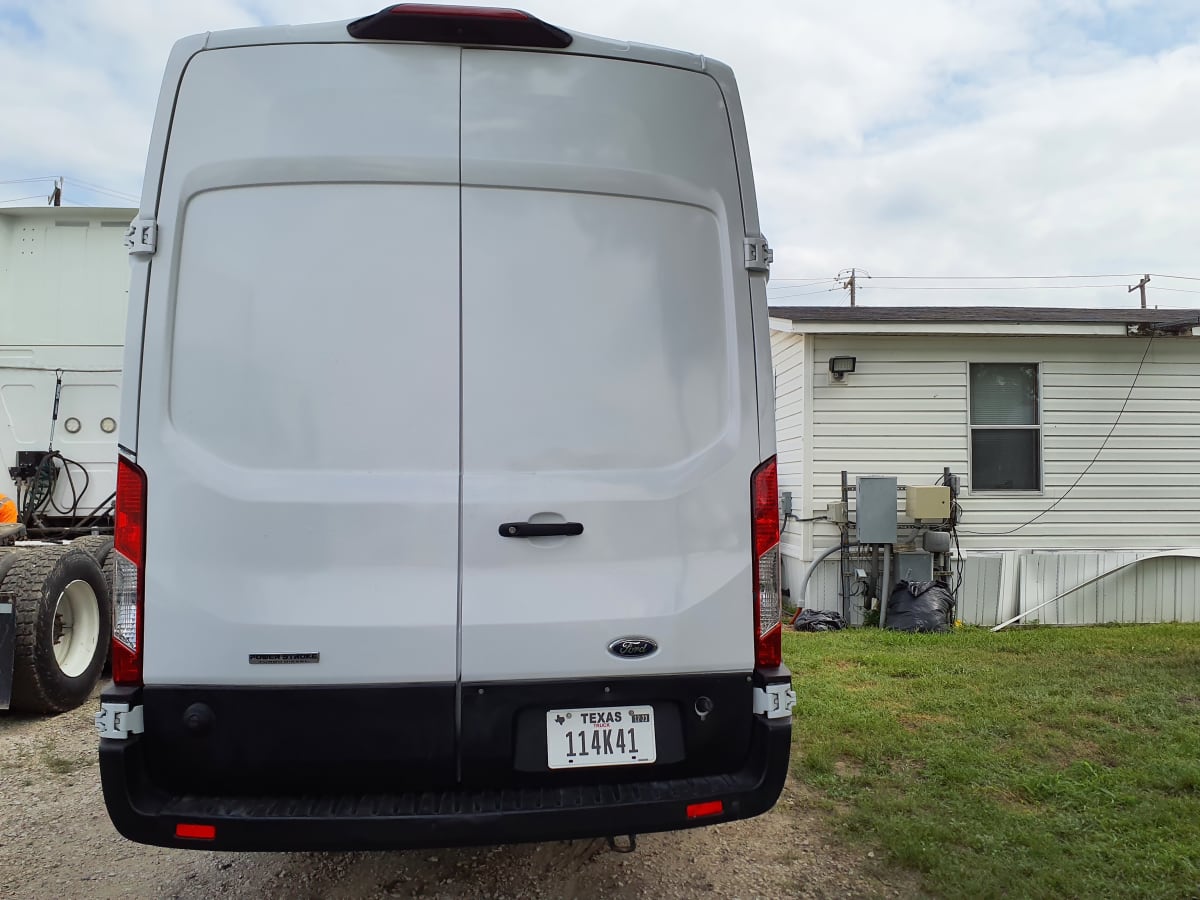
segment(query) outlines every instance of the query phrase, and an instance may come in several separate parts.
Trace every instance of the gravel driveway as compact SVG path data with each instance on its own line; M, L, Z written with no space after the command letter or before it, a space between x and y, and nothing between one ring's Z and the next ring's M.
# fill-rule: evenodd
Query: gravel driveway
M756 819L671 834L642 836L635 854L611 853L601 840L430 852L261 854L170 850L140 846L122 839L111 826L102 803L91 718L99 703L93 701L77 711L52 718L32 718L0 712L0 897L33 898L216 897L255 898L600 898L651 897L661 900L705 896L732 898L920 896L914 880L860 851L847 849L830 836L821 815L807 809L790 785L775 811Z

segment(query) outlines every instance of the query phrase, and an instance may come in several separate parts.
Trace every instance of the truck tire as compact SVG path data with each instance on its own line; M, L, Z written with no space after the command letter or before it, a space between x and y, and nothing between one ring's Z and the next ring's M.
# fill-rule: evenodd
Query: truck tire
M114 538L110 535L87 535L73 539L69 546L78 547L87 551L96 559L97 563L103 567L114 545Z
M109 649L112 618L110 594L102 572L93 555L82 548L65 545L55 545L21 550L0 586L15 595L16 629L16 656L13 675L12 708L32 712L58 713L74 709L86 701L97 683Z
M114 546L114 538L110 535L86 535L71 540L71 545L83 549L92 554L100 565L109 591L111 604L115 605L114 587L115 583L115 557L112 553ZM105 654L105 662L102 668L102 675L109 675L111 660L111 643Z
M101 566L104 579L109 592L110 602L110 607L112 611L112 622L115 626L116 607L115 583L117 554L110 551L106 556ZM111 651L112 645L110 639L105 652L105 661L101 672L106 676L111 675Z

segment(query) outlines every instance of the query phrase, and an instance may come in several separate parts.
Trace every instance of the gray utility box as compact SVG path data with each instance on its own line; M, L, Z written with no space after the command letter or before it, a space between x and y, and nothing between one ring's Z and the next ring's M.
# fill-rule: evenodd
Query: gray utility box
M933 557L930 553L916 552L912 553L899 553L895 555L893 562L893 570L896 581L920 582L933 580Z
M856 479L855 502L856 508L855 515L857 539L862 544L897 544L897 496L898 482L896 476L861 476Z

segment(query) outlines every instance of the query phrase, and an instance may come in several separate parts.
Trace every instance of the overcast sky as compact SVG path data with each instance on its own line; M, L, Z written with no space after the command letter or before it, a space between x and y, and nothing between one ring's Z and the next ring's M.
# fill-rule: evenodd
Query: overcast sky
M1128 273L1155 273L1149 288L1150 305L1200 307L1200 280L1169 279L1158 275L1200 276L1200 19L1195 0L958 0L843 0L799 3L659 2L655 0L530 0L518 6L566 28L695 51L727 61L737 73L747 117L763 224L777 255L769 293L781 303L844 304L846 294L829 278L854 265L875 277L861 279L860 304L1011 303L1026 305L1137 305ZM91 205L134 205L93 186L136 197L163 66L175 38L199 31L358 17L378 9L359 0L77 0L0 0L0 183L0 206L31 205L51 189L46 176L66 176L66 202ZM1094 278L1050 281L906 281L889 277L914 275L971 276L1079 275ZM1041 289L962 291L967 286Z

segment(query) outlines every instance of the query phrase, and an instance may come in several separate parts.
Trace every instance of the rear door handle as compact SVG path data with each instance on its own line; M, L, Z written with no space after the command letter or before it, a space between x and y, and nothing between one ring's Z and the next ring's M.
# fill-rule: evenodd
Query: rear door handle
M499 533L502 537L511 538L527 538L557 536L577 536L583 533L584 529L582 523L575 522L549 523L512 522L500 524Z

